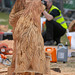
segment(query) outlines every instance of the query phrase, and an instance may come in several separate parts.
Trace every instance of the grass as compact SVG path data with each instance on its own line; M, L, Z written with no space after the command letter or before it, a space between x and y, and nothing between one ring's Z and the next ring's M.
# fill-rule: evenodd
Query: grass
M69 41L66 35L66 34L62 36L61 39L61 43L65 45L67 41L68 47L70 45Z
M7 13L0 12L0 20L4 20L5 21L0 21L0 25L8 25L10 30L11 28L12 30L12 26L9 25L9 20L8 22L9 18L9 14Z

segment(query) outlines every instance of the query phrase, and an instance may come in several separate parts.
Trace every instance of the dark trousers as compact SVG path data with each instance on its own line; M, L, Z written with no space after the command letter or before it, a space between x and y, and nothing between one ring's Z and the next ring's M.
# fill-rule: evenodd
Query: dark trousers
M60 24L53 20L49 21L47 19L46 24L46 31L43 32L42 35L44 39L44 42L52 40L57 41L55 42L60 43L60 40L61 36L65 34L66 30L66 29L63 28Z

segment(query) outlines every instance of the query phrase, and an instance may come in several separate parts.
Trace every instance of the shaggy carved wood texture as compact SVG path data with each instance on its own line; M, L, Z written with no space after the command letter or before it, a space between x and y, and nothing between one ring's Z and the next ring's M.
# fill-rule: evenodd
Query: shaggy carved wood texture
M44 9L41 3L41 0L16 0L15 4L11 12L9 17L9 21L10 25L14 26L13 27L13 31L14 45L14 51L13 55L12 64L9 70L8 71L8 75L12 75L12 73L13 71L11 71L13 67L14 69L14 72L18 72L17 73L19 72L26 71L33 71L41 73L47 73L50 69L49 70L50 65L49 67L50 64L48 63L47 65L47 63L44 50L44 44L43 39L41 35L41 29L40 16L42 12Z

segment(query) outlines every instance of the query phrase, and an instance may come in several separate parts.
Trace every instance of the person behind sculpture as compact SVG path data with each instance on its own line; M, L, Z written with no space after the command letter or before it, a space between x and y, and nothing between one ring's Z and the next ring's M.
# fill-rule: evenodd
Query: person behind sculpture
M44 45L54 45L54 41L56 41L56 45L61 42L60 41L61 36L65 34L67 27L67 25L61 13L61 9L60 11L59 8L58 8L52 4L52 0L44 0L43 4L46 6L46 11L45 9L43 13L46 19L46 32L45 30L42 34L44 39L45 44L44 42Z

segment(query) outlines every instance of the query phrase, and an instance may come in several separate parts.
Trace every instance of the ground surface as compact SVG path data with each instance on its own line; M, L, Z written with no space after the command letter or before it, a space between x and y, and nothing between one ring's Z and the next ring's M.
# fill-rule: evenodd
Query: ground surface
M68 62L66 63L60 62L54 63L50 63L51 71L51 75L75 75L75 57L68 57ZM0 75L7 75L7 68L10 66L6 66L2 64L0 64ZM6 40L4 41L0 41L0 43L4 43L8 44L9 47L13 48L13 44L14 42L10 40L11 41ZM7 56L11 61L12 57L13 56L8 55L10 56ZM72 51L74 51L73 49ZM11 43L11 44L10 45L10 43ZM46 47L45 46L45 48L46 48ZM55 46L55 48L56 48L56 47ZM57 71L58 71L58 72L57 73Z

